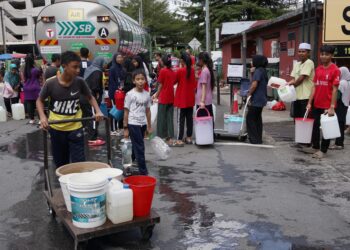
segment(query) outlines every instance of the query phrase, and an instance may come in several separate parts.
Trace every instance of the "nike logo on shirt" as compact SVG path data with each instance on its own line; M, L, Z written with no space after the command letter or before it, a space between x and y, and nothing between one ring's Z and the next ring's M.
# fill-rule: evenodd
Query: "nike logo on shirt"
M75 92L71 92L71 96L73 96L79 93L79 91Z

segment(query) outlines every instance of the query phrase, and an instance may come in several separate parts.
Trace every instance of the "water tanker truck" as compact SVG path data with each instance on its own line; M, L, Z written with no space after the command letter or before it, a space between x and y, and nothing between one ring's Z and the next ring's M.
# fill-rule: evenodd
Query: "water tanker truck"
M100 56L104 57L106 61L110 61L114 53L119 52L125 55L133 55L147 52L150 45L150 38L146 31L134 20L110 4L108 0L82 0L76 1L56 0L54 4L47 6L39 13L35 28L36 42L40 53L45 60L50 61L52 53L60 53L69 50L79 53L80 49L84 47L89 48L92 57Z

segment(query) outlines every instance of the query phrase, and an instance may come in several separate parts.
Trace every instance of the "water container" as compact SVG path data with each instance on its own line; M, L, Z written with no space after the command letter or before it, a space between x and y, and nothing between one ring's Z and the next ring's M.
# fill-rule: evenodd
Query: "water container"
M121 181L123 173L123 171L119 169L115 168L102 168L100 169L95 170L92 172L97 173L106 176L107 179L111 180L113 179Z
M150 140L152 148L157 156L162 160L166 160L169 158L172 151L170 147L159 137L156 136L152 138L152 136L150 136Z
M272 88L276 88L277 89L287 84L286 80L285 80L281 78L275 77L271 77L268 82L268 86Z
M348 109L346 117L346 125L350 125L350 107L348 107Z
M285 85L287 86L283 86L277 89L278 93L278 94L281 100L281 101L286 102L292 102L296 100L296 92L294 86L290 85Z
M242 127L243 119L242 117L236 116L232 116L229 118L228 133L235 135L239 135Z
M207 116L202 117L198 117L198 111L201 109L196 110L196 115L194 119L195 128L196 142L197 145L210 145L214 143L213 130L213 117L211 117L209 111L205 108L206 113L207 111Z
M108 186L107 195L107 215L108 219L112 221L112 223L117 224L133 220L133 193L131 189L130 189L128 185L124 185L119 181L115 180L111 180Z
M158 109L158 102L157 104L156 102L152 104L150 108L151 114L151 122L152 126L154 125L157 119Z
M121 145L122 157L122 164L124 168L127 168L132 166L132 145L131 140L127 139L125 139L122 146Z
M68 179L68 189L70 193L71 202L72 208L72 221L74 226L81 228L91 228L98 227L104 224L106 220L106 193L108 181L105 177L98 174L91 172L86 173L82 173L76 174L72 176Z
M119 110L123 110L124 108L124 102L126 94L125 93L123 90L116 90L114 97L116 105L116 108Z
M311 143L314 120L315 119L301 118L296 118L295 121L295 142L298 143L303 143L307 144Z
M1 105L0 107L0 122L6 122L7 120L7 112Z
M72 173L74 174L70 174L62 175L59 179L59 181L63 195L66 206L68 211L70 212L72 211L71 206L70 193L68 189L68 181L70 177L76 174L77 173Z
M134 216L137 217L141 217L148 216L150 213L152 205L153 196L156 184L156 178L149 176L130 176L132 177L127 177L124 181L124 183L128 184L132 190L133 192L133 206Z
M25 118L25 112L24 105L20 103L16 103L18 104L12 104L11 106L13 119L16 120L24 120Z
M341 136L338 120L336 114L333 116L328 116L328 114L324 114L322 115L321 116L321 125L323 137L325 139L333 139L337 138Z

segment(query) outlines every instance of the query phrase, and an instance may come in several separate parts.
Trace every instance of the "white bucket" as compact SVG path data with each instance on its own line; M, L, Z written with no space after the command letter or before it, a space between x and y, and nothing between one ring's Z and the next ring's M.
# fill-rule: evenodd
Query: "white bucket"
M93 173L95 173L103 175L109 180L114 179L121 181L123 172L122 170L114 168L101 168L103 169L98 169L93 171Z
M277 91L280 98L283 102L292 102L296 100L296 92L294 86L290 85L280 87Z
M340 129L338 121L336 114L333 116L328 116L328 114L325 114L321 115L321 126L322 130L323 138L327 140L328 139L333 139L337 138L341 136Z
M296 118L295 121L295 142L298 143L303 143L307 144L311 143L312 137L312 133L313 129L314 119L310 119Z
M0 122L6 122L7 120L7 112L1 105L0 107Z
M70 194L68 188L68 181L71 176L75 175L74 172L73 174L69 174L61 176L59 179L60 184L63 195L67 209L70 213L72 211L71 206Z
M346 118L346 125L350 125L350 107L348 107Z
M72 217L73 225L80 228L92 228L100 226L104 224L106 220L106 192L108 181L104 176L91 172L89 173L84 173L76 174L70 177L68 183L68 187L70 194L72 209Z

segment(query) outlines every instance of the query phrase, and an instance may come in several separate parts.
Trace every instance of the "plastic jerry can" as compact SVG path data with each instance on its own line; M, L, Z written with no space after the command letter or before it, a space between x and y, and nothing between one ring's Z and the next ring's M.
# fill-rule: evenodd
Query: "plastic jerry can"
M24 120L25 118L25 112L24 105L21 103L15 103L17 104L12 104L11 106L13 119L16 120Z
M321 116L321 126L322 130L323 138L327 140L328 139L333 139L337 138L341 136L338 120L336 114L333 116L328 116L328 114L324 114L322 115Z
M7 120L7 112L1 105L0 107L0 122L6 122Z
M120 181L116 180L111 180L108 186L107 193L107 217L112 223L117 224L133 220L133 193L127 184L123 185Z

